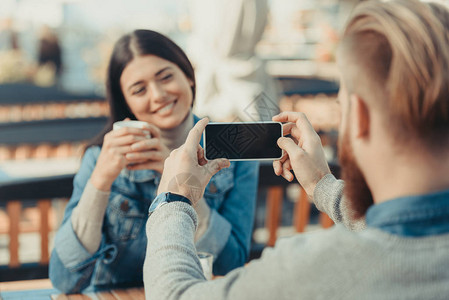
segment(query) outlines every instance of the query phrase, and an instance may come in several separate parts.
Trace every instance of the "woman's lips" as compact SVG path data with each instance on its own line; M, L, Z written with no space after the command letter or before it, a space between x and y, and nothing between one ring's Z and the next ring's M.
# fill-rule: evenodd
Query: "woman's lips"
M163 116L171 114L177 102L177 100L176 100L172 102L171 103L164 106L153 112L154 114L158 114Z

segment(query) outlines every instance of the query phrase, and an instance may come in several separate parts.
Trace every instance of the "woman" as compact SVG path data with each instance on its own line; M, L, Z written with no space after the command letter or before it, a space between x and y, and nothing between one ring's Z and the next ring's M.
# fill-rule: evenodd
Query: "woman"
M195 78L193 69L184 52L167 37L149 30L137 30L130 34L123 36L116 44L109 63L107 85L107 95L111 110L109 122L103 134L86 149L79 171L75 177L73 194L67 206L63 222L55 237L55 246L51 257L49 274L54 286L65 293L120 286L142 285L142 273L146 244L145 225L150 204L155 197L165 160L171 151L183 144L189 131L199 119L191 113L195 94ZM221 171L215 175L206 189L204 197L196 207L199 221L195 239L197 251L211 252L214 256L214 274L221 275L245 263L248 255L253 224L258 170L257 162L235 162L227 169ZM148 122L148 126L144 128L123 128L111 131L113 122L128 119Z

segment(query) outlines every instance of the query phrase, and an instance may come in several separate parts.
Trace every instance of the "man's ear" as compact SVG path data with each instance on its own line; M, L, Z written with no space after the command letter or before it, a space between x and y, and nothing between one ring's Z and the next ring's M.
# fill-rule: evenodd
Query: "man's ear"
M353 123L354 121L353 127L355 132L354 133L356 138L367 138L370 133L370 113L369 108L366 102L362 98L355 94L353 94L350 99L351 103L351 113L353 117Z

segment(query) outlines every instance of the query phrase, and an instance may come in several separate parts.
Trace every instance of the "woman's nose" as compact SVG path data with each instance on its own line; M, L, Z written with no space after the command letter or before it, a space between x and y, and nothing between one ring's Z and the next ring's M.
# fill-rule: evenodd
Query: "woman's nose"
M151 83L149 89L150 87L150 89L151 100L154 102L163 102L166 97L166 92L159 84L155 83Z

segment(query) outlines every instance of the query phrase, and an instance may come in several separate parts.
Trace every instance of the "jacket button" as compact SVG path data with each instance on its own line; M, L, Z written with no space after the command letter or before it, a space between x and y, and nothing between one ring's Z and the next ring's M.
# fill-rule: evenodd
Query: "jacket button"
M124 212L128 212L129 210L129 204L128 200L126 200L122 202L120 206L120 209Z
M211 183L209 189L209 190L211 193L215 193L217 192L217 188L215 184L213 183Z

